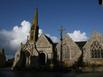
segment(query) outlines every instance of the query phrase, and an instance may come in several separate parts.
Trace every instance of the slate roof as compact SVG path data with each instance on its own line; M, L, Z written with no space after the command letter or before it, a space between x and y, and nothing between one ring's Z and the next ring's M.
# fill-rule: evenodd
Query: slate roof
M81 51L84 45L85 45L87 41L81 41L79 42L75 42L78 46L80 49Z
M53 42L48 36L44 35L47 39L53 46L54 43Z
M81 41L79 42L75 42L80 49L81 51L84 45L85 45L87 41ZM53 42L50 37L49 37L45 35L44 35L47 39L52 45L56 46L58 43L53 43Z

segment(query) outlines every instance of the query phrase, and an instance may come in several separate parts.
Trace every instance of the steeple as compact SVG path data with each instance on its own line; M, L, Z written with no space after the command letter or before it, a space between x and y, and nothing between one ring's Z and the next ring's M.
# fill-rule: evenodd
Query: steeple
M35 13L34 20L33 21L33 25L36 27L38 24L38 8L36 8Z
M38 37L38 29L39 31L38 22L38 8L36 8L35 13L34 20L33 20L30 32L30 41L34 42L35 43L37 41Z

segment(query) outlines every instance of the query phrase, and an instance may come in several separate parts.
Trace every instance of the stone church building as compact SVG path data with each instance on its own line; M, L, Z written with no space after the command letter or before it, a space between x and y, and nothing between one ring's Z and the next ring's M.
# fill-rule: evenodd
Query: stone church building
M60 51L61 47L60 49L61 42L58 43L57 48L57 56L58 56L57 58L60 62L60 57L62 56L62 63L63 62L65 66L70 67L77 62L78 62L78 58L79 59L81 55L81 51L74 41L67 35L65 35L63 39L62 44L63 45L62 48L62 55L61 55L60 56Z
M83 49L83 62L87 65L91 65L89 64L96 65L103 65L103 36L99 33L95 32L95 34L94 32L91 38L90 38L84 46Z
M38 29L39 31L38 20L38 9L36 9L35 14L35 15L31 28L30 32L30 36L28 36L27 40L28 41L24 44L21 43L21 48L16 52L15 59L13 64L12 69L17 68L21 68L25 67L36 68L42 67L48 64L48 65L52 64L53 56L54 47L53 44L52 40L43 33L39 36Z
M27 42L25 44L21 43L21 45L19 49L18 50L15 55L15 59L12 66L12 69L17 69L15 68L21 69L26 67L27 68L32 68L36 69L45 67L52 66L52 67L56 65L56 63L61 62L67 67L71 67L75 64L91 65L95 64L96 65L103 65L103 36L100 34L96 32L94 32L92 36L89 40L80 42L74 42L68 35L64 35L63 39L56 44L57 43L53 43L53 41L47 36L43 33L39 36L39 31L38 33L39 28L38 23L38 9L36 9L34 19L32 23L31 30L30 29L30 34L27 38ZM62 55L61 53L62 50Z

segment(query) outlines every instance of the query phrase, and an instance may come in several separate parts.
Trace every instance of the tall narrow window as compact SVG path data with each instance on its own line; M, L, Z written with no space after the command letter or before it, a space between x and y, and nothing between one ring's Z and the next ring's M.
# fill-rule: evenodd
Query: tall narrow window
M69 58L70 56L69 47L67 45L63 45L63 54L64 58Z
M103 58L103 50L102 46L98 41L94 41L91 45L90 49L91 53L91 57L94 58Z

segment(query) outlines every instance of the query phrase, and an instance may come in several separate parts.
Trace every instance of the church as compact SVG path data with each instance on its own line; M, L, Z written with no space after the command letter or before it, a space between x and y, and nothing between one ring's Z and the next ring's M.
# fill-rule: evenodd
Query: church
M25 67L29 68L33 68L37 69L41 67L44 67L48 65L48 66L53 64L53 60L52 62L53 58L54 48L54 44L50 38L43 33L39 36L39 32L37 31L39 31L38 20L38 10L36 7L35 15L31 28L30 32L30 36L27 37L27 42L24 44L21 43L21 48L16 52L15 59L13 64L12 69L17 68L25 68Z
M100 33L96 32L94 32L91 37L86 43L83 48L83 61L85 64L86 65L92 65L103 66L103 37Z
M56 65L57 65L62 62L65 67L72 67L73 65L77 65L77 67L79 67L86 66L84 67L92 66L96 66L94 67L101 66L99 67L103 66L103 37L100 33L94 32L91 38L86 41L76 42L74 42L66 33L61 39L58 43L54 43L50 38L43 33L39 36L38 15L38 10L36 7L34 19L32 23L31 29L30 30L30 34L31 35L27 36L27 42L25 44L21 43L21 45L17 52L16 52L14 61L12 67L12 69L16 69L29 68L37 69L44 68L52 67Z

